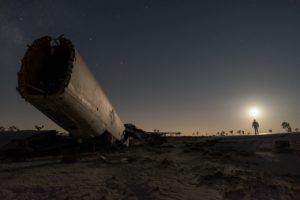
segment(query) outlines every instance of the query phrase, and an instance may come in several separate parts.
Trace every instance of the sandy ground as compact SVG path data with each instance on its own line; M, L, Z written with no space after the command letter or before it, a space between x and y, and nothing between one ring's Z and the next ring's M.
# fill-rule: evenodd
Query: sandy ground
M176 137L168 139L168 143L160 147L138 146L106 152L82 154L78 162L69 164L61 163L61 156L33 158L22 162L0 161L0 199L98 199L102 200L119 199L137 200L158 199L164 200L171 199L185 200L202 199L300 199L300 155L299 140L294 139L289 147L277 147L273 139L267 140L257 138L247 139L235 137L225 138L211 138ZM286 139L277 139L284 142Z

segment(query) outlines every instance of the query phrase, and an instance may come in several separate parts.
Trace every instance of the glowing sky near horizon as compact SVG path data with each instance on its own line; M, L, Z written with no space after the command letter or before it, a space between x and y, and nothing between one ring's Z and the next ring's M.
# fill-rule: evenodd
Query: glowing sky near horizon
M208 133L240 129L251 131L251 124L254 117L249 114L249 109L256 105L262 112L256 117L260 124L260 130L282 131L280 122L288 121L293 128L300 128L299 92L300 80L300 0L247 0L243 1L233 0L205 0L201 1L165 0L108 0L90 1L76 0L72 1L36 0L0 0L0 89L1 93L0 108L0 126L15 125L20 128L32 128L36 125L43 125L47 128L58 128L55 124L25 101L16 92L17 73L20 67L20 60L23 56L27 45L35 39L44 35L58 36L62 34L71 39L104 89L123 122L130 122L146 130L158 129L162 131L181 131L189 134L193 132Z
M249 111L249 114L254 118L258 117L261 113L261 110L259 108L255 107L251 107Z

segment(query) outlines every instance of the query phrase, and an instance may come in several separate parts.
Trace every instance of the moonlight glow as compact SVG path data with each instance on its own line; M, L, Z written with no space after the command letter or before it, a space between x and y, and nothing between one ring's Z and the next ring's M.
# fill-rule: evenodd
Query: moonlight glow
M258 108L254 107L252 107L249 111L250 116L255 117L259 116L260 114L260 110Z

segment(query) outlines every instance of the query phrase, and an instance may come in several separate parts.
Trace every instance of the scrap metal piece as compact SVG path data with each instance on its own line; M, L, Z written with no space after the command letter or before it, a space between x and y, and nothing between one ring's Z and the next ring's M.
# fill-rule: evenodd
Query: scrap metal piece
M18 75L18 85L17 89L22 97L60 126L74 135L81 138L87 138L100 136L104 133L109 133L116 139L121 140L125 129L124 125L117 114L109 101L100 85L99 85L83 59L75 48L71 41L62 36L56 39L54 39L49 36L45 36L34 41L27 50L22 61L22 65Z
M125 143L129 138L133 138L138 140L139 141L144 144L153 146L156 145L160 145L167 141L165 137L162 137L162 134L156 133L150 133L136 127L135 125L129 123L124 125L126 129L124 133L124 137L122 138L121 142Z

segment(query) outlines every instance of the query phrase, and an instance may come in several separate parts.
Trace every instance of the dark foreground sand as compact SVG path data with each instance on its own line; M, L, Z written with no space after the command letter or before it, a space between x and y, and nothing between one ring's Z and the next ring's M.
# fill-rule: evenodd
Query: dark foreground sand
M116 199L146 200L151 199L176 199L180 200L199 199L300 199L300 148L299 135L291 139L287 136L277 136L271 139L254 137L206 138L180 137L170 138L167 143L160 147L134 146L127 149L86 154L81 155L80 160L76 163L66 164L61 162L61 156L36 158L26 160L22 162L0 161L0 199L101 199L105 200Z

